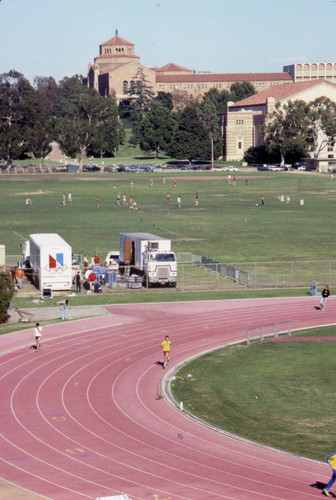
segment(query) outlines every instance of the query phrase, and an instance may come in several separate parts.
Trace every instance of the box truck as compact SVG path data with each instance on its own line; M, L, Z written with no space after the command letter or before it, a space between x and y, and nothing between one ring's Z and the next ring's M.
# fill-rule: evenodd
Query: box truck
M171 251L171 240L148 233L120 233L120 269L122 273L125 266L129 266L130 274L137 274L143 276L144 284L149 287L156 284L160 285L176 287L177 279L177 267L176 254Z
M43 233L39 234L31 234L29 238L29 243L30 251L29 260L32 273L32 280L36 287L41 291L45 289L49 289L54 291L71 290L72 284L72 250L70 245L63 240L58 234L52 233Z

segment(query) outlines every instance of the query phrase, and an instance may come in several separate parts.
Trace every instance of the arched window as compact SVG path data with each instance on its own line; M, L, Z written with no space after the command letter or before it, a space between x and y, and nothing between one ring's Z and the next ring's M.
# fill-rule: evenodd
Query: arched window
M128 81L124 81L123 84L123 94L127 94L128 90Z
M130 81L130 90L133 95L135 92L135 83L132 79L132 81Z

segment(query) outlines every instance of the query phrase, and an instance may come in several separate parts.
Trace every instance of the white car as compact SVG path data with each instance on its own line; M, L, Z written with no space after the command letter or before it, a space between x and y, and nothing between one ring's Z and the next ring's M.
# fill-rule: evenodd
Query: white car
M232 166L231 166L227 168L229 169L228 170L232 172L238 172L239 170L239 168Z
M112 271L118 272L119 268L120 251L109 251L106 256L105 261L105 267L106 267Z

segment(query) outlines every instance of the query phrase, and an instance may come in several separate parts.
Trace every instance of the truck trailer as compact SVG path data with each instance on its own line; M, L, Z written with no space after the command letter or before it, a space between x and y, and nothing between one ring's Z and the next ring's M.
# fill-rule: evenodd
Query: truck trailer
M176 287L177 281L177 267L176 254L171 249L171 240L149 233L120 233L120 259L119 263L121 272L126 268L130 269L130 274L135 274L143 276L143 281L146 286L160 285Z
M36 287L41 291L45 289L49 289L54 291L71 290L72 286L72 250L70 245L63 240L58 234L52 233L42 233L40 234L31 234L29 238L30 254L29 258L32 275L32 280Z

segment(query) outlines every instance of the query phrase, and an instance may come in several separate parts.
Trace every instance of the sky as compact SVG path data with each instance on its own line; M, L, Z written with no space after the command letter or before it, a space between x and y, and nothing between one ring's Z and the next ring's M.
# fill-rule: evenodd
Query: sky
M36 76L53 76L57 82L65 76L80 74L86 76L88 64L99 54L99 45L113 37L117 27L119 36L135 44L135 51L144 66L159 67L171 62L196 71L209 71L214 73L282 72L283 66L297 62L336 62L336 0L113 0L0 0L0 74L16 69L32 82Z

